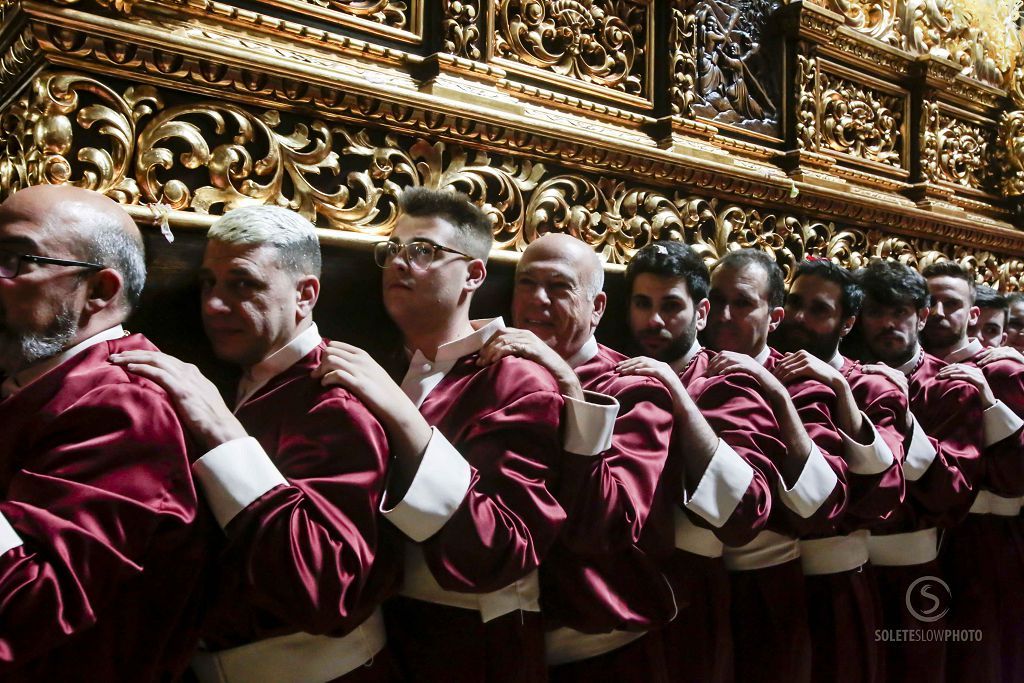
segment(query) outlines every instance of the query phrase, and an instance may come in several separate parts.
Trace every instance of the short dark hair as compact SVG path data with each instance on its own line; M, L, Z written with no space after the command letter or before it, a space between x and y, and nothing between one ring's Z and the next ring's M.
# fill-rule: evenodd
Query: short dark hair
M920 273L905 265L893 260L874 259L867 266L856 271L856 279L864 294L880 304L892 306L910 303L918 309L930 306L930 296L925 279Z
M454 191L433 189L422 187L409 187L402 192L399 199L399 209L406 215L414 217L437 217L446 221L456 228L462 241L459 246L471 256L486 261L493 244L492 224L488 216L465 195Z
M980 308L991 309L997 309L1008 310L1008 302L1007 297L988 285L981 284L976 287L975 305Z
M972 305L976 299L977 287L976 283L970 272L958 264L952 261L940 261L927 266L922 270L922 274L926 280L931 278L944 276L962 280L968 285Z
M738 270L753 265L760 267L766 273L768 288L768 303L773 308L783 306L785 297L785 279L781 269L773 257L760 249L746 248L730 252L718 260L712 270L722 267L726 267Z
M628 296L632 296L634 281L639 274L649 274L659 277L679 278L685 282L689 293L694 302L707 298L709 290L709 271L704 261L693 248L681 242L666 240L660 240L651 243L637 251L626 266L625 275Z
M838 285L841 290L841 312L844 317L856 316L859 312L864 298L863 292L853 275L849 270L827 259L805 260L798 267L795 274L794 281L802 276L815 276Z
M1017 291L1005 295L1007 307L1008 308L1021 302L1024 301L1024 292Z

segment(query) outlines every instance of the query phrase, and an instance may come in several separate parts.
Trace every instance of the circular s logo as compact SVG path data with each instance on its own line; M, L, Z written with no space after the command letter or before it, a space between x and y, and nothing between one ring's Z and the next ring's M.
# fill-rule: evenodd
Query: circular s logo
M951 599L951 592L948 585L941 579L934 576L926 575L918 578L910 584L906 592L905 600L908 611L919 621L928 623L937 621L945 616L948 612Z

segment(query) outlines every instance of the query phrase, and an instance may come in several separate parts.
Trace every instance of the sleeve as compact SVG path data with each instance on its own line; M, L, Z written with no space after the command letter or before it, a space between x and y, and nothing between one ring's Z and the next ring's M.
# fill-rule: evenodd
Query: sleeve
M995 405L984 413L986 440L989 444L985 449L983 458L984 466L983 484L985 488L1001 496L1011 497L1024 495L1024 430L1019 427L1020 416L1024 416L1024 372L1019 371L1022 366L1014 361L1004 361L986 367L986 378L1002 409L999 418L990 414ZM1012 410L1012 417L1005 414Z
M652 506L660 477L665 465L671 438L673 419L671 397L662 385L645 379L613 392L620 407L611 435L609 446L593 458L566 452L562 465L558 499L567 516L560 539L568 548L581 552L611 552L638 542Z
M480 404L499 407L467 417L459 432L445 448L445 466L468 474L468 480L450 481L431 472L432 465L424 456L410 488L444 502L431 525L437 529L423 541L423 553L434 577L443 589L464 592L487 593L506 587L537 568L560 531L566 515L554 496L558 464L563 452L559 424L563 401L552 381L550 390L535 390L528 378L499 376L488 389L508 400L482 400ZM397 509L411 512L398 527L410 536L408 521L420 515L406 507L407 499L388 502L384 514L393 521ZM459 489L464 493L456 506L451 506ZM467 464L460 471L454 455Z
M344 635L365 616L364 586L379 556L378 514L389 450L383 428L357 398L332 392L300 406L280 406L293 414L266 444L269 455L255 439L244 440L245 451L213 466L206 462L215 452L208 453L194 467L215 512L217 499L225 496L246 505L228 519L218 515L230 542L226 556L239 564L235 569L245 580L253 603L299 629L313 634ZM243 412L240 416L245 424L252 419Z
M189 472L188 443L178 420L165 397L148 387L127 383L97 387L51 421L40 438L29 443L0 503L0 630L0 674L16 662L20 667L100 622L124 584L145 572L165 535L195 532L195 543L204 543L197 527L198 503ZM185 583L166 586L186 600L195 586Z
M907 497L912 500L920 524L931 526L950 526L959 522L965 517L974 499L975 489L982 473L981 467L980 446L983 442L981 405L976 389L962 382L945 382L928 396L926 401L914 412L916 419L904 467L907 484Z
M849 528L863 526L886 518L903 501L905 486L902 463L904 456L904 438L902 426L906 421L908 406L907 396L901 391L891 389L864 391L855 383L852 387L855 399L862 410L864 417L872 424L876 442L889 453L889 462L870 459L863 465L857 461L851 461L848 473L849 494L844 527Z
M680 502L689 513L690 519L699 525L712 529L723 543L733 546L743 545L751 541L767 524L773 502L767 475L786 450L780 439L778 425L755 380L742 375L728 375L692 383L688 389L704 418L728 449L719 447L700 482L690 483L685 488L693 493ZM685 434L678 434L675 441L685 453Z
M845 509L848 497L847 480L847 465L844 459L844 446L841 433L832 420L832 413L836 400L834 393L820 382L804 381L787 386L797 412L814 446L797 481L790 487L786 486L780 470L777 474L776 491L781 503L778 507L783 511L784 518L794 534L798 536L821 533L832 533Z

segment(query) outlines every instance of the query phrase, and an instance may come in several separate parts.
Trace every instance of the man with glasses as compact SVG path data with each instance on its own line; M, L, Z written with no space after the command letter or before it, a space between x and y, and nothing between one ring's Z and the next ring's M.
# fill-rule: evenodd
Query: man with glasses
M218 358L243 368L232 412L214 386L193 366L154 351L123 352L111 359L165 387L188 429L206 451L193 467L210 507L228 538L202 634L203 647L192 666L201 683L284 683L315 680L357 683L394 680L398 674L388 653L380 604L397 586L400 544L378 515L389 454L387 436L381 424L355 396L341 387L324 387L312 375L327 347L312 318L320 289L321 253L314 226L295 212L280 207L258 206L235 209L212 224L199 274L203 326Z
M20 190L0 206L0 467L0 676L4 681L177 680L197 642L208 548L208 522L190 477L190 442L165 393L150 381L128 374L107 361L112 352L155 349L142 335L130 335L120 326L138 303L146 276L142 238L130 217L112 201L96 193L67 186L41 186Z
M537 569L557 537L566 516L553 492L562 446L558 423L564 402L555 379L539 364L512 356L481 366L479 350L502 325L501 319L474 323L468 316L471 300L486 278L486 261L493 240L489 218L460 194L419 188L403 192L400 216L389 241L377 247L374 257L383 268L383 296L386 309L403 334L410 365L398 384L368 354L347 344L332 343L318 372L327 384L340 383L362 398L384 424L391 440L393 459L381 513L407 537L403 594L385 606L390 638L411 679L430 681L546 681Z

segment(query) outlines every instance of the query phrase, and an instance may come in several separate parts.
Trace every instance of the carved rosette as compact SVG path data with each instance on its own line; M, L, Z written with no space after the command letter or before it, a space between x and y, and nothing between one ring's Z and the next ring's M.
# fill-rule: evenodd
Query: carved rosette
M844 16L845 24L863 34L882 41L891 40L895 42L899 36L893 34L897 29L895 20L896 16L897 0L828 0L820 3Z
M900 168L903 134L903 98L883 93L841 78L833 74L821 74L821 138L825 145L833 151Z
M399 0L304 0L314 4L354 16L361 19L399 29L409 29L409 24L408 12L410 8L406 2Z
M945 182L978 190L986 190L988 186L988 150L992 132L979 125L962 120L943 111L937 103L925 101L922 107L921 159L922 171L929 180Z
M472 60L480 60L483 54L482 37L478 22L481 15L480 10L480 0L442 0L442 10L443 14L442 29L444 37L443 48L445 52Z
M648 78L646 62L646 42L648 3L635 0L500 0L495 9L494 49L496 57L631 95L642 95Z

